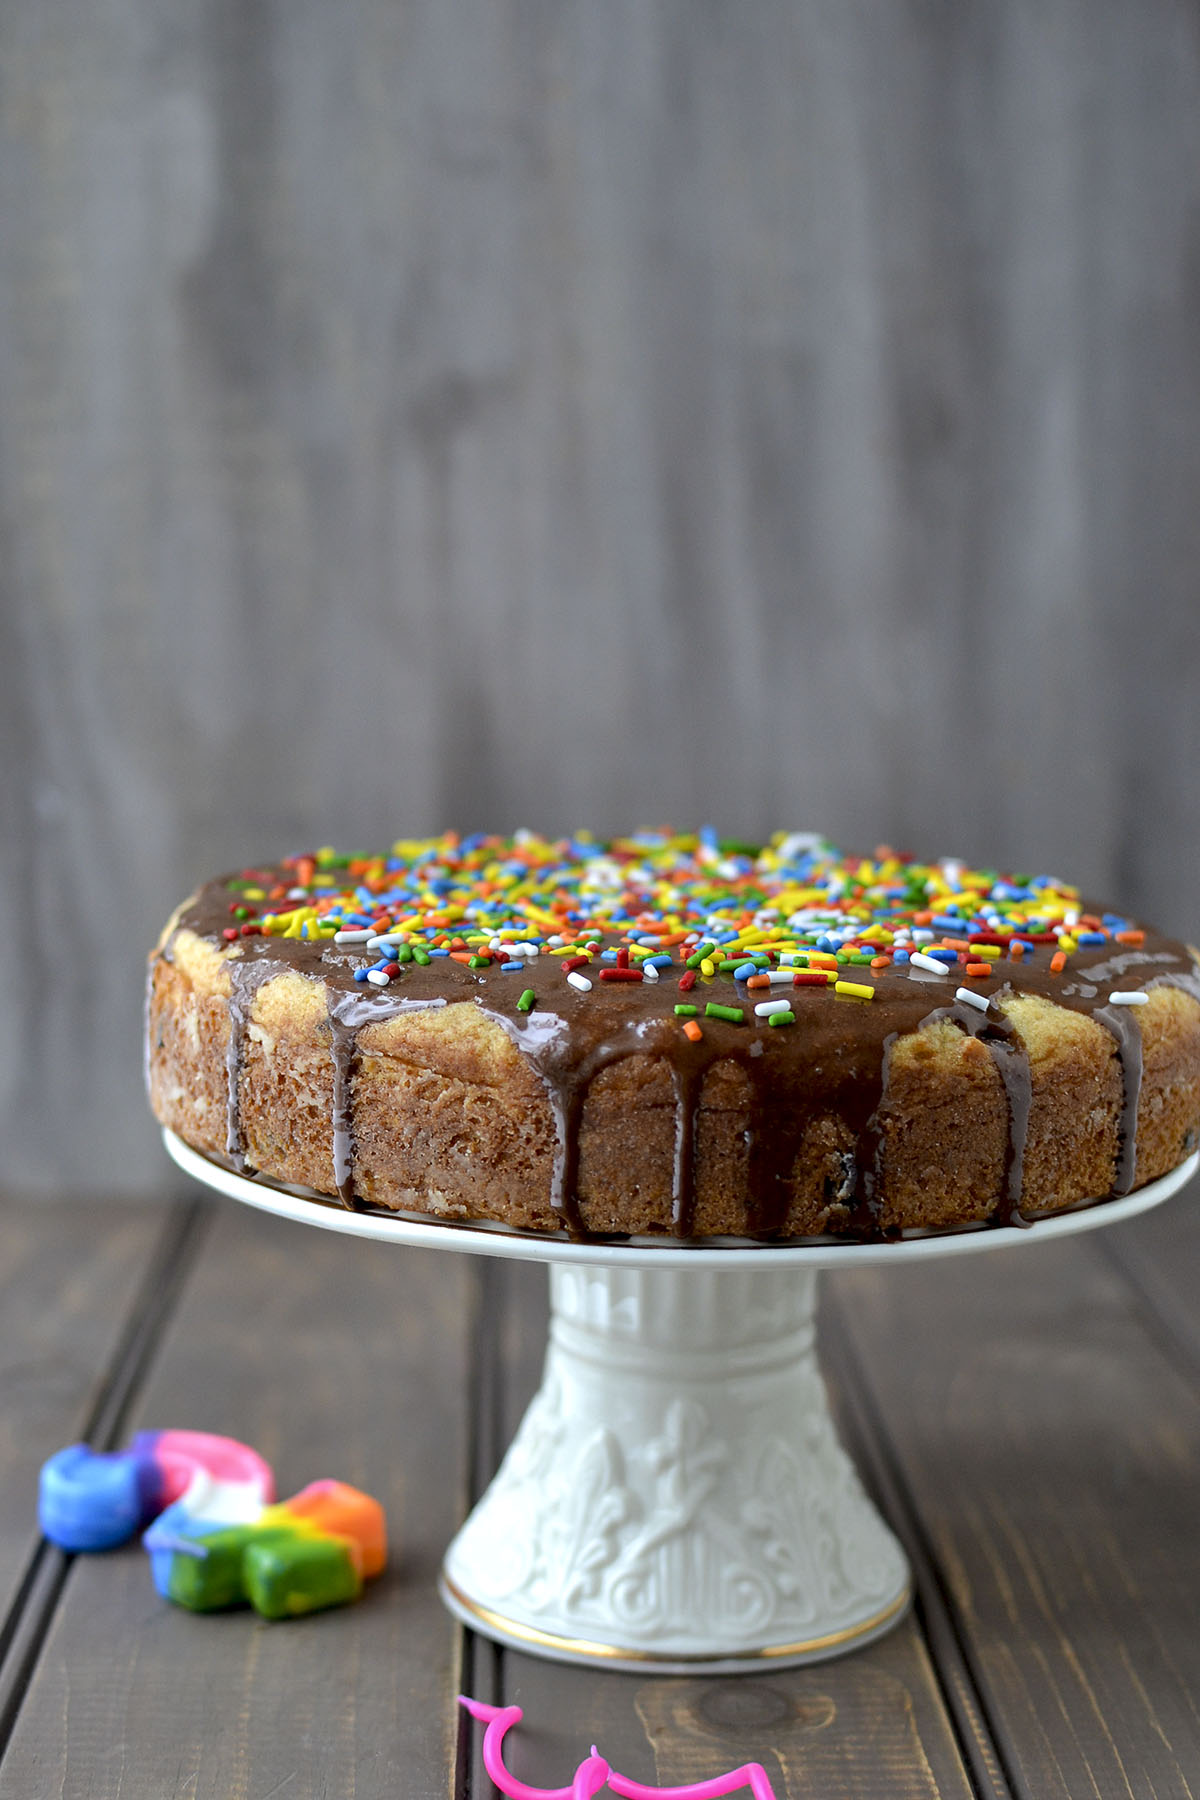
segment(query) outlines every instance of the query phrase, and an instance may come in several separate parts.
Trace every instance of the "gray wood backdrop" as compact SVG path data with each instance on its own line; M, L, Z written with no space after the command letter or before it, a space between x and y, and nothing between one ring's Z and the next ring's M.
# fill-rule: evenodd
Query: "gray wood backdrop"
M170 1182L140 1091L141 958L172 903L208 872L329 840L348 849L440 827L704 822L744 835L782 824L1062 872L1186 934L1200 934L1196 873L1200 539L1200 10L1182 0L156 0L152 0L6 0L0 7L0 918L7 960L0 1068L0 1174L19 1192L150 1193Z

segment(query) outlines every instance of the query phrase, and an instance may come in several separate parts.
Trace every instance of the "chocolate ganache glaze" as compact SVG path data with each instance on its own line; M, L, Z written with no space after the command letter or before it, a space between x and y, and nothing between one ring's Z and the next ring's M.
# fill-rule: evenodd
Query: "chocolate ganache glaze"
M353 1078L360 1030L404 1012L471 1002L501 1027L544 1085L556 1129L550 1203L567 1232L586 1237L577 1199L581 1113L600 1071L631 1056L663 1059L671 1075L674 1109L671 1229L681 1239L693 1235L698 1117L704 1076L718 1063L735 1063L749 1085L747 1236L777 1238L788 1212L790 1175L807 1120L830 1112L849 1122L858 1139L834 1198L846 1206L850 1236L882 1235L878 1194L890 1051L898 1038L946 1020L983 1044L999 1075L1009 1118L1002 1195L989 1223L1018 1225L1031 1090L1029 1056L1003 1005L1013 995L1034 995L1094 1019L1114 1036L1123 1083L1113 1195L1134 1185L1137 1111L1142 1064L1138 1004L1112 1002L1113 986L1144 993L1165 982L1200 998L1196 963L1184 945L1085 902L1059 881L971 872L953 861L921 866L883 849L870 859L844 858L821 838L783 836L762 852L720 845L707 833L691 839L652 834L612 842L444 838L353 861L326 852L211 880L176 916L156 955L169 962L179 933L188 932L222 950L230 978L226 1152L238 1169L246 1166L239 1098L248 1024L258 990L291 970L324 988L333 1068L333 1180L344 1205L355 1206ZM761 1000L786 1001L791 1013L780 1030L753 1010ZM945 975L910 960L937 950ZM746 988L751 962L775 984ZM710 1002L742 1011L738 1021L708 1014ZM675 1009L682 1004L697 1008L690 1036ZM831 976L869 992L839 993ZM389 944L345 940L369 931ZM956 996L964 984L979 998L969 1005Z

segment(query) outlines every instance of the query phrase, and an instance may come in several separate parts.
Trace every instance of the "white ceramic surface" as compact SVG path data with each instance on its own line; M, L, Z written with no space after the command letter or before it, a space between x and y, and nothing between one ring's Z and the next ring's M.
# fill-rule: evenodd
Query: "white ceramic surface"
M346 1210L301 1191L231 1173L165 1133L167 1148L181 1168L222 1193L295 1220L380 1241L546 1261L551 1267L551 1325L544 1377L499 1472L447 1551L441 1591L452 1610L489 1636L556 1659L638 1670L750 1671L838 1655L887 1629L905 1609L909 1578L903 1551L865 1494L831 1422L815 1351L815 1284L821 1267L888 1263L1038 1243L1129 1217L1168 1198L1195 1173L1200 1155L1136 1194L1047 1219L1025 1229L987 1229L875 1244L689 1247L667 1241L577 1245L563 1238Z

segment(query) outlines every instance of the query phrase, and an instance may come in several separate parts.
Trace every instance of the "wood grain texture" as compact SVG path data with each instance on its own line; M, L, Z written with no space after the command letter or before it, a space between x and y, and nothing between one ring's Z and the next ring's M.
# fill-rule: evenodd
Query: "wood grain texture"
M158 1599L140 1546L76 1562L0 1773L3 1800L119 1795L126 1800L187 1794L190 1800L262 1800L269 1793L326 1800L444 1800L454 1738L454 1628L435 1595L436 1568L465 1503L469 1275L464 1258L405 1251L392 1253L230 1207L219 1217L139 1409L138 1426L185 1424L243 1438L272 1461L282 1496L325 1474L359 1485L384 1501L393 1538L390 1566L355 1607L271 1626L251 1613L193 1616Z
M46 1458L83 1435L101 1400L126 1321L161 1239L162 1211L146 1205L113 1205L98 1213L95 1207L65 1204L47 1213L0 1204L0 1647L4 1639L3 1623L38 1540L37 1509L38 1473Z
M1200 28L1183 0L985 4L580 0L178 0L16 0L0 9L0 833L0 927L11 940L34 920L103 920L104 957L9 964L15 1028L0 1044L0 1121L10 1182L32 1191L155 1191L164 1169L138 1085L140 959L168 910L201 876L330 839L348 849L432 827L716 822L747 834L785 823L1065 873L1182 932L1198 933L1196 607L1200 544Z
M875 1420L943 1584L1005 1768L1017 1792L1049 1800L1088 1793L1187 1796L1200 1769L1200 1660L1194 1623L1200 1576L1194 1519L1200 1468L1200 1395L1194 1375L1164 1351L1161 1330L1102 1250L1084 1241L904 1270L838 1276L835 1306L875 1399ZM1197 1240L1196 1214L1177 1202L1178 1227Z

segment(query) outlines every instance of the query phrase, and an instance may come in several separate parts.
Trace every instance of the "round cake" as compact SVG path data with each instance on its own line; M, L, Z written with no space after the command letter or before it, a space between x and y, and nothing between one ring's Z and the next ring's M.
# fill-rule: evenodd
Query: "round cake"
M884 1238L910 1232L1012 1224L1125 1193L1176 1168L1194 1149L1200 1117L1200 959L1184 945L1096 903L1055 877L971 869L953 858L925 864L881 846L870 857L846 856L814 833L779 833L764 847L721 841L708 829L692 836L645 832L621 839L473 836L397 842L387 854L345 857L327 849L215 879L176 910L150 960L147 1077L155 1115L190 1146L240 1169L360 1205L586 1237L639 1234L704 1239Z

